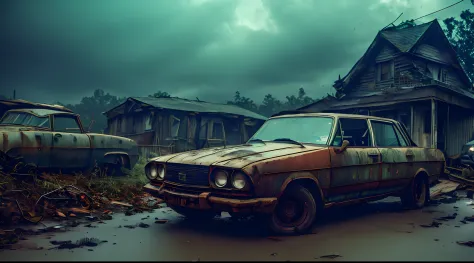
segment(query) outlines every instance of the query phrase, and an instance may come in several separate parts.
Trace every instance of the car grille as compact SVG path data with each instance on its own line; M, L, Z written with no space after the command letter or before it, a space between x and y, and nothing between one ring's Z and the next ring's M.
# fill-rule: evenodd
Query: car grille
M178 164L168 163L166 166L166 170L165 181L173 182L181 184L201 186L209 186L208 174L209 170L209 166L194 165Z

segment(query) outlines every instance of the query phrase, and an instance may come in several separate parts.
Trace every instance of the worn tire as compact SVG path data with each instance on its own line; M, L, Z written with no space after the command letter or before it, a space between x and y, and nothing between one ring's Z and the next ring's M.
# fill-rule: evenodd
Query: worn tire
M423 175L417 175L407 188L402 194L400 198L403 206L410 208L416 209L421 208L426 205L429 201L430 194L429 189L429 184L427 176Z
M318 202L308 189L298 184L293 184L288 187L278 201L278 203L273 213L269 216L267 220L270 230L275 233L285 235L303 234L309 232L317 216L317 202Z
M211 220L216 216L216 212L196 210L184 207L176 206L169 206L168 204L168 208L169 207L175 211L175 212L184 216L187 218L200 221L203 220Z

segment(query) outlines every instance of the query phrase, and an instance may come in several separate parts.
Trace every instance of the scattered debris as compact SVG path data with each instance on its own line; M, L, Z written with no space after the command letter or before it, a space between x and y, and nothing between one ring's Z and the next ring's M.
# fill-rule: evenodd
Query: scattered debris
M464 241L466 242L462 241L457 241L456 243L460 245L462 245L470 247L474 247L474 241Z
M460 184L449 180L440 180L440 183L437 184L431 188L430 189L430 198L432 199L436 199L436 197L440 196L440 195L453 192L457 190L460 186Z
M421 227L428 228L434 227L438 228L441 224L442 226L442 223L434 221L429 225L420 225Z
M474 222L474 216L469 216L471 217L466 217L465 216L464 221L473 222Z
M123 226L126 228L133 229L137 227L134 225L127 225Z
M109 203L111 204L118 205L128 207L133 207L133 205L126 203L117 201L113 201Z
M437 218L434 220L446 221L455 219L457 217L457 213L453 213L452 215L445 216L443 217Z
M326 255L320 256L320 258L324 258L333 259L340 257L343 257L338 254L329 254L331 255Z
M272 256L277 256L279 254L275 252L270 254Z
M149 225L144 223L140 223L139 222L138 227L143 228L148 228L151 226Z
M92 224L88 224L83 227L93 228L97 228L97 226L93 226Z
M164 219L159 219L154 222L157 224L164 224L168 222L168 220Z
M99 244L107 242L106 240L102 241L96 238L82 238L74 243L70 240L66 241L53 241L49 242L53 245L56 245L55 249L72 249L82 247L94 247L99 245Z

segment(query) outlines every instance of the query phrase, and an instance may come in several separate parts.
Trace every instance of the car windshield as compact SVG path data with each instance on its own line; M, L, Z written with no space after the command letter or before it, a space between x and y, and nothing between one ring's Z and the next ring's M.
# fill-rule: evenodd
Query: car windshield
M249 141L273 141L275 140L284 142L285 141L293 141L301 143L308 143L322 145L327 144L333 125L333 118L327 117L282 117L268 120L262 126Z
M45 128L49 128L50 127L49 122L49 117L40 117L24 112L7 112L4 116L0 122L0 125L17 125L35 127Z

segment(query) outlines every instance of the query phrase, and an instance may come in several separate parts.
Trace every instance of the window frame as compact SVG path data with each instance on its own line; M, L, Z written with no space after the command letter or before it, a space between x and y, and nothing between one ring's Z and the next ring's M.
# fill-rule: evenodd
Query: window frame
M394 78L394 61L392 60L385 60L387 61L383 61L377 62L377 77L376 75L377 82L381 82L393 80ZM388 65L389 72L390 74L388 78L386 79L382 79L382 70L384 65Z
M350 145L349 143L348 149L349 147L354 148L376 148L373 133L372 127L370 122L368 118L356 118L338 117L334 125L334 129L332 133L332 137L329 144L328 143L329 147L340 147L338 146L333 145L335 138L336 140L337 133L341 128L342 125L340 121L341 119L360 120L364 121L365 119L368 128L370 139L370 141L371 145L363 146L358 146ZM342 133L341 136L343 136Z
M212 124L210 138L207 139L218 140L220 140L225 141L226 139L225 129L224 124L222 121L213 121ZM222 138L216 138L214 134L214 125L215 125L218 124L221 126L222 134Z
M79 134L85 133L81 123L79 119L78 120L78 116L66 114L54 114L50 116L51 126L51 130L52 132L61 133L74 133L76 134L81 133ZM56 131L55 128L56 117L57 119L58 117L61 118L66 118L73 119L77 125L79 129L79 132L60 131Z
M179 134L181 123L181 119L173 115L170 115L169 129L169 133L171 138L179 138ZM179 122L178 127L176 131L176 136L172 133L173 129L173 123L176 119Z
M406 137L403 132L398 129L398 125L394 122L392 121L380 120L370 119L371 127L373 127L371 122L376 122L391 125L394 130L395 135L399 145L397 146L379 146L377 143L375 136L375 132L373 129L373 138L375 147L380 148L403 148L412 147L411 142ZM402 146L400 142L401 139L405 142L406 146ZM403 136L400 139L399 135ZM398 132L399 134L396 133Z

